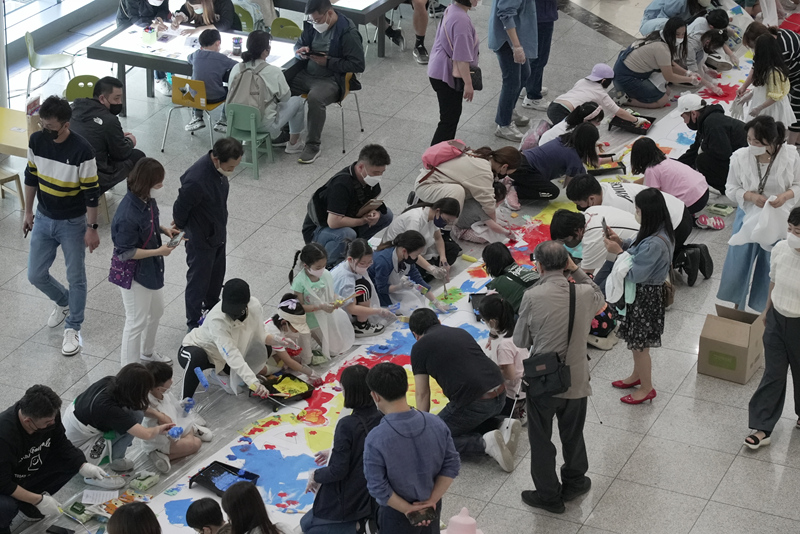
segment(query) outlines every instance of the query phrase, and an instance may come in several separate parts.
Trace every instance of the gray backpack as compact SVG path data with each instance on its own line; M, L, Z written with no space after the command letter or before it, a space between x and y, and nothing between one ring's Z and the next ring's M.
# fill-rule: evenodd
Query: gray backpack
M266 83L259 73L268 65L265 61L254 68L252 63L244 63L243 61L241 70L230 83L229 87L229 91L226 102L229 104L237 104L249 106L257 108L263 118L267 105L267 96L269 93Z

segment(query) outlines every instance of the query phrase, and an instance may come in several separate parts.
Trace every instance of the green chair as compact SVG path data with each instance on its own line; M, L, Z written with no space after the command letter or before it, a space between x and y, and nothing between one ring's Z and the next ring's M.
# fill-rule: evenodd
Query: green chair
M248 33L252 32L255 28L255 22L250 12L245 9L239 5L234 3L234 9L241 22L242 27L242 31Z
M70 80L65 90L65 97L69 102L73 102L79 98L92 98L95 85L99 81L98 77L91 75L81 75L75 77Z
M274 19L269 31L273 37L290 40L297 40L302 34L302 30L296 23L289 19L280 17Z
M266 132L259 132L258 127L261 123L261 114L257 108L238 104L227 104L226 109L228 130L227 135L237 140L249 143L250 155L250 162L246 162L244 157L240 164L246 167L252 167L255 180L259 180L258 159L260 153L268 154L270 162L274 162L274 157L270 134ZM265 144L262 149L261 144Z
M65 69L70 78L75 77L74 72L73 65L75 57L69 54L49 54L43 55L39 54L35 51L33 37L30 32L26 32L25 36L25 40L29 62L31 69L28 76L26 94L26 99L30 94L31 77L34 71L43 70L56 70ZM71 76L69 69L73 69Z

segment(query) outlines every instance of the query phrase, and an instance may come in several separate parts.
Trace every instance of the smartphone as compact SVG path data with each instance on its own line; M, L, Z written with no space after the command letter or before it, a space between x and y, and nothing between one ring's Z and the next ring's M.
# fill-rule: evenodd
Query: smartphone
M326 57L327 55L326 53L314 51L310 51L306 53L308 54L306 55L311 56Z
M49 534L75 534L75 531L54 525L50 525L45 531Z
M168 247L173 248L178 246L181 242L185 233L185 231L180 231L179 234L178 234L171 238L169 242L167 244Z
M601 221L602 226L604 235L606 238L610 238L609 228L608 227L605 218L603 217Z
M428 507L421 510L412 512L407 515L408 519L413 526L417 526L424 521L434 521L437 519L435 509L432 507Z

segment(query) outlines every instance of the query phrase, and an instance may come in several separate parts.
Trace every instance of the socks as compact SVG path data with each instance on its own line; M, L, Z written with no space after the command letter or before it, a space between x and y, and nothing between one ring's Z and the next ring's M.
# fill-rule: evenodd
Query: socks
M420 35L416 35L416 40L415 47L420 47L420 46L424 47L424 43L425 35L419 36Z

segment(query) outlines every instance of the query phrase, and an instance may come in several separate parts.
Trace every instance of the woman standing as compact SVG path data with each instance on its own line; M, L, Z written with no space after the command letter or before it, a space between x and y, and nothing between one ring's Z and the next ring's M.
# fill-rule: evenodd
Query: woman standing
M428 74L431 85L438 96L440 119L432 140L431 146L443 141L454 139L462 110L462 100L472 102L474 90L469 72L470 68L478 66L479 42L476 31L468 14L469 10L477 5L478 0L454 0L445 11L442 21L437 30L428 65Z
M636 218L640 223L640 230L635 239L623 242L616 233L609 229L609 236L605 240L606 249L612 254L622 254L625 250L631 265L625 276L625 281L635 283L635 295L626 294L623 303L625 315L620 314L621 324L617 335L626 342L633 355L634 365L632 373L625 379L612 382L614 388L625 389L640 386L638 390L619 399L625 404L638 404L656 397L656 391L652 385L650 348L660 347L664 326L665 307L663 293L663 287L670 268L674 245L674 233L669 212L661 191L650 187L635 196ZM623 258L617 258L616 262L623 262Z
M323 467L310 471L307 490L316 493L313 509L302 517L301 526L304 534L347 534L356 532L356 522L372 515L373 499L369 494L363 468L364 442L368 433L380 423L382 417L371 397L366 378L369 369L362 365L351 365L342 371L340 382L344 397L344 407L352 409L352 414L340 419L335 429L333 450L320 451L316 455L316 463Z
M158 354L154 349L159 321L163 314L164 260L175 248L161 242L161 233L171 238L178 233L178 229L161 226L156 198L163 193L165 171L161 163L152 158L144 157L137 162L128 177L128 192L119 204L111 225L111 232L115 255L120 261L136 260L135 274L130 289L120 288L126 315L121 348L121 366L141 360L173 363L169 357Z
M777 197L769 204L776 209L786 204L793 206L800 192L800 157L792 147L785 145L785 126L768 116L759 116L745 125L749 147L733 152L726 190L726 196L737 203L738 207L732 231L734 236L741 230L746 213L763 208L771 196ZM733 302L736 309L743 309L747 306L759 312L765 309L769 288L769 273L770 253L754 241L741 245L732 245L728 247L717 298L727 302Z
M523 135L517 127L529 125L530 119L519 114L514 108L520 93L531 73L529 58L538 58L538 31L535 2L523 0L493 0L491 10L488 43L489 48L497 54L498 60L502 75L502 86L495 119L496 125L495 136L517 142L522 140Z
M754 89L751 94L749 115L753 117L761 115L771 116L777 121L789 126L796 121L788 96L791 88L789 77L789 70L782 56L779 42L770 33L757 37L756 41L752 68L745 82L736 93L744 93L741 87L747 88L752 82Z
M760 385L749 402L749 427L754 430L745 440L745 446L754 450L770 443L770 435L782 413L786 394L787 368L791 368L795 397L795 412L800 418L800 363L798 349L800 345L800 208L794 208L789 215L787 238L775 245L770 258L770 284L765 317L764 349L765 359L765 370Z

